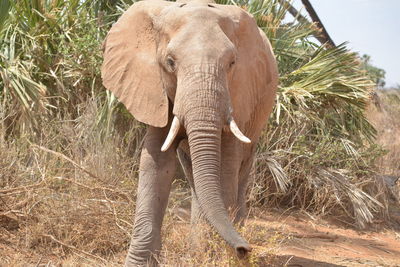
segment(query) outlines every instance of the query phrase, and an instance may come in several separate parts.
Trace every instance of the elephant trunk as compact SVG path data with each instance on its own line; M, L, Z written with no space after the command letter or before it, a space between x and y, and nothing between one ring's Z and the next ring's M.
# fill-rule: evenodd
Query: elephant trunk
M227 100L224 96L224 89L204 87L197 90L192 90L189 99L186 111L184 117L184 122L188 138L192 162L194 185L194 190L198 200L201 209L210 223L217 231L236 251L239 258L245 257L251 249L249 245L239 234L235 229L230 219L222 198L220 181L221 159L221 139L222 127L226 119L227 113L224 109L230 108L223 102Z

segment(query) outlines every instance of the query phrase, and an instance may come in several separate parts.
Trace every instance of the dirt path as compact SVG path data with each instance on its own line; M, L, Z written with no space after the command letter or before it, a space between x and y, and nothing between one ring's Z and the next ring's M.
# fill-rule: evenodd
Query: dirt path
M339 227L324 223L317 223L310 220L301 219L296 216L289 216L281 218L275 214L268 214L259 219L250 220L250 224L257 224L270 230L281 232L281 234L288 237L278 245L276 252L277 256L274 262L275 266L305 266L303 267L315 266L400 266L400 232L396 232L391 230L385 230L377 232L364 231L365 232Z

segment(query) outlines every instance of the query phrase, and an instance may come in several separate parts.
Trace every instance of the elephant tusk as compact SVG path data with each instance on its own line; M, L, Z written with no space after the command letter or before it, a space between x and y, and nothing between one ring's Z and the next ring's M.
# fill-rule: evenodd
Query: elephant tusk
M178 133L180 128L180 124L179 120L175 115L174 117L171 126L171 127L164 143L161 148L162 153L163 152L167 151L173 142L175 138Z
M236 123L233 119L231 119L229 125L231 132L241 141L245 143L251 143L251 140L242 133L238 127Z

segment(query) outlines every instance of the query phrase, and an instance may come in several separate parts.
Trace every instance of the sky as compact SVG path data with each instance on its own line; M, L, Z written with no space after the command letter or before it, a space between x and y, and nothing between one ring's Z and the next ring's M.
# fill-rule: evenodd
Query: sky
M386 71L385 79L386 83L386 87L393 87L400 84L400 0L310 0L319 17L336 45L344 42L348 42L348 47L353 51L363 54L367 54L371 56L372 64ZM295 0L293 4L297 8L302 8L301 0ZM303 7L302 14L307 14Z

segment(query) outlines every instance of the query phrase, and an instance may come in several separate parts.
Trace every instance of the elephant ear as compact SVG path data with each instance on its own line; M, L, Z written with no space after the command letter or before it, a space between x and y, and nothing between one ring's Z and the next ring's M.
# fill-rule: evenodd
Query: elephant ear
M160 67L157 61L156 53L157 45L157 34L153 22L153 18L159 15L168 2L154 1L142 1L134 4L126 11L112 27L107 36L103 44L103 52L104 60L101 70L101 74L104 86L114 94L126 107L129 111L138 121L157 127L162 127L166 126L168 119L168 99L164 89L160 73Z
M257 23L251 15L239 7L229 6L223 6L230 9L227 13L231 15L232 19L237 22L237 27L235 31L236 40L234 40L238 51L235 69L230 84L230 92L234 116L235 120L243 127L247 123L252 120L252 127L260 128L264 126L265 118L272 110L275 99L275 95L278 81L278 73L276 61L270 43L262 30L258 28ZM258 132L262 129L254 129L250 131Z

